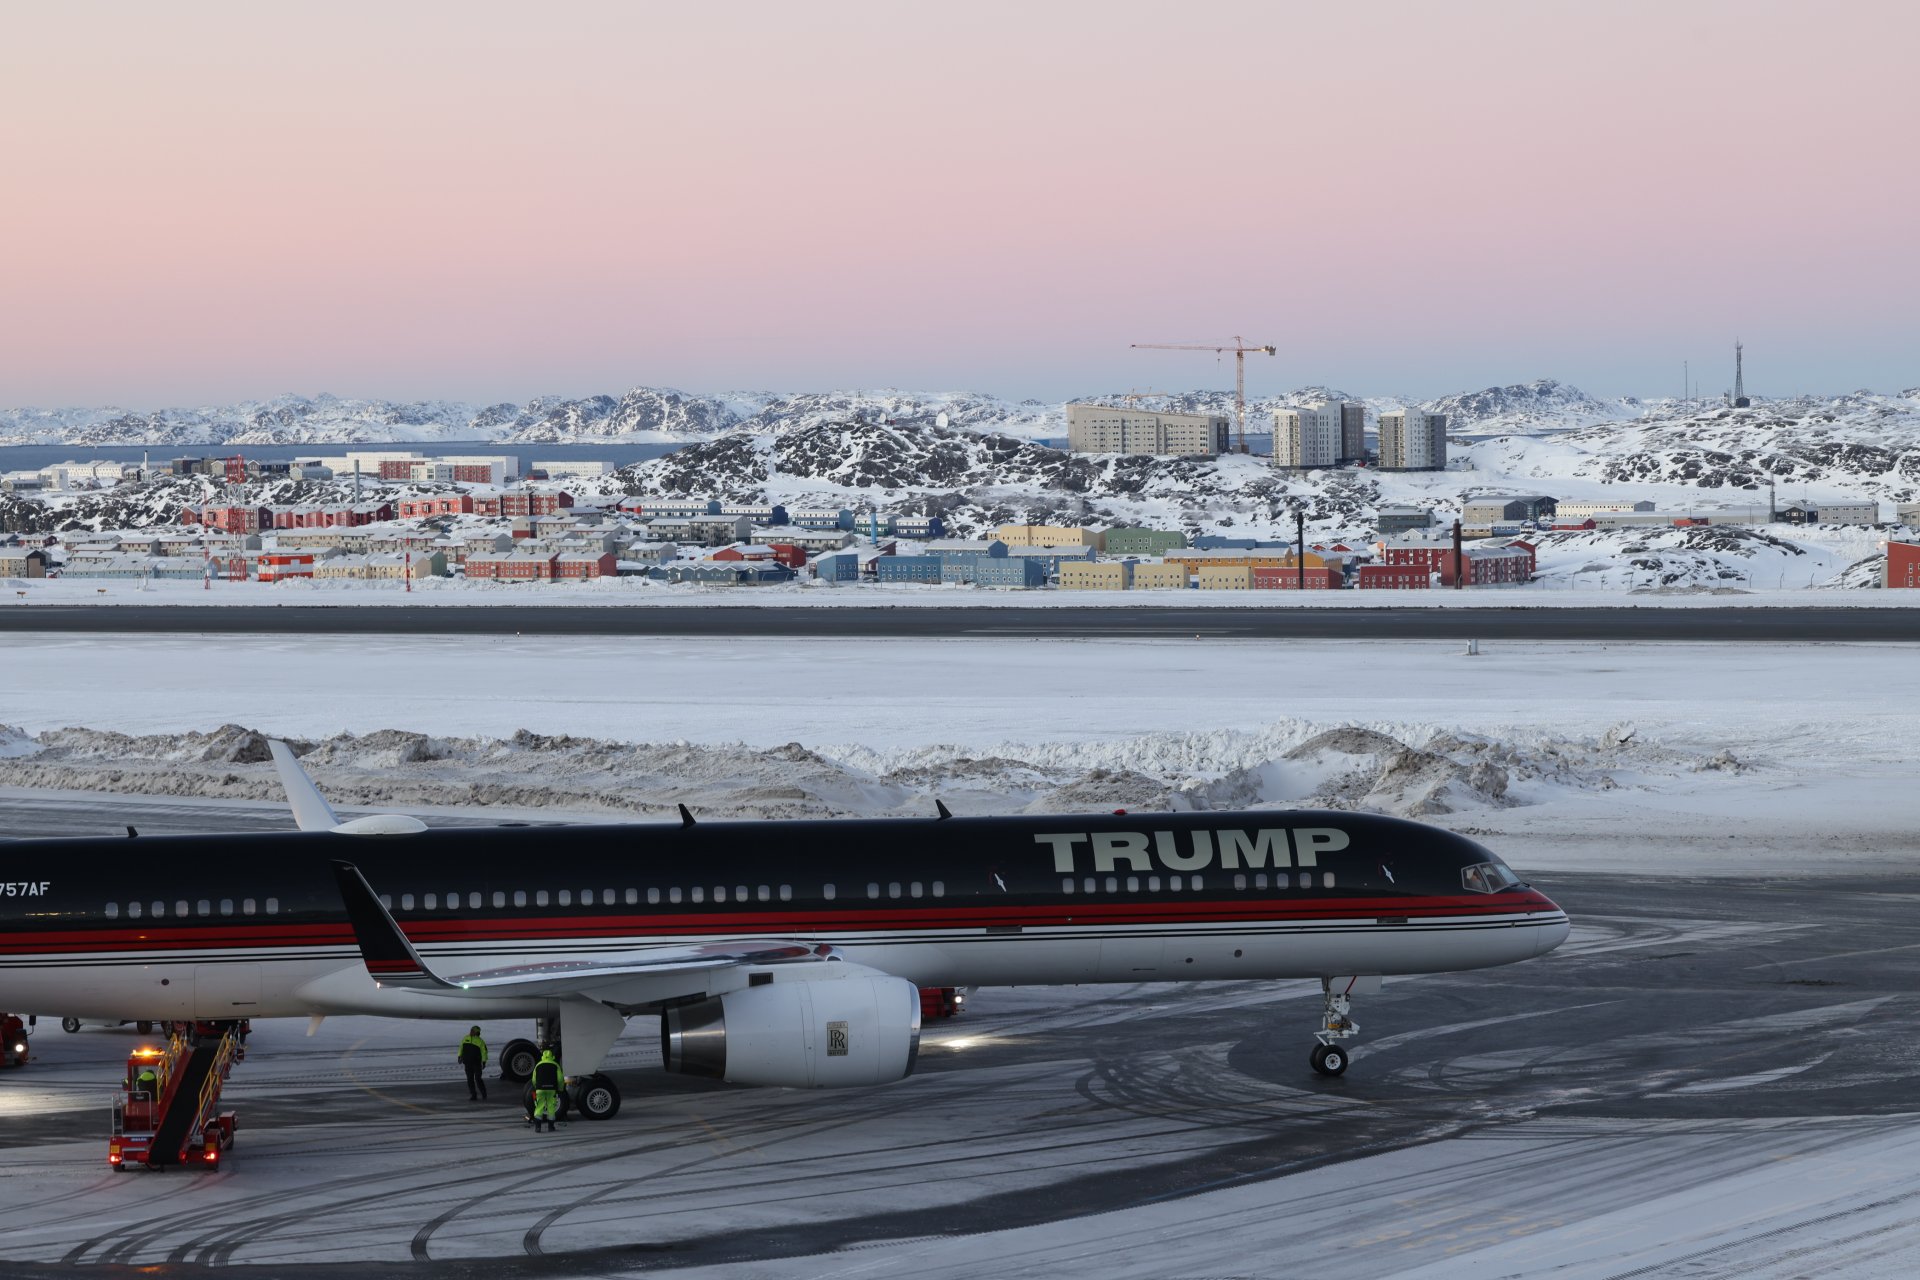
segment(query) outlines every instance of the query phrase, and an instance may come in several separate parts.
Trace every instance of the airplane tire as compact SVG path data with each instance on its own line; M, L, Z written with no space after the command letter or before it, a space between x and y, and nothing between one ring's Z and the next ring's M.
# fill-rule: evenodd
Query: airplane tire
M1317 1073L1331 1077L1338 1077L1346 1071L1349 1060L1344 1050L1336 1046L1316 1044L1310 1056L1310 1063Z
M80 1030L81 1024L79 1019L74 1017L64 1017L61 1022L61 1026L63 1031L70 1034L76 1033Z
M516 1039L509 1042L501 1052L499 1063L502 1078L515 1082L525 1082L530 1080L534 1065L539 1061L539 1049L533 1042L523 1039Z
M151 1034L153 1030L153 1023L148 1020L142 1020L135 1023L137 1033L143 1035Z
M574 1103L582 1117L589 1120L604 1120L612 1118L620 1110L621 1098L619 1089L609 1077L603 1074L597 1073L586 1077L576 1085Z
M572 1103L571 1090L563 1088L558 1091L558 1104L555 1117L556 1121L571 1119ZM523 1098L526 1117L531 1119L535 1102L535 1091L529 1083L524 1091Z

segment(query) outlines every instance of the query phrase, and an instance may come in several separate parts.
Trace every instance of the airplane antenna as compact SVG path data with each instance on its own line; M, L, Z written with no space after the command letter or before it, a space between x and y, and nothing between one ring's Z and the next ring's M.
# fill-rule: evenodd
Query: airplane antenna
M130 824L125 827L128 838L136 838L138 835L137 829L132 825Z
M679 803L678 808L683 823L683 827L691 827L695 825L695 820L689 809L684 803Z
M953 816L951 812L941 799L936 797L935 803L939 818L943 820L951 818Z

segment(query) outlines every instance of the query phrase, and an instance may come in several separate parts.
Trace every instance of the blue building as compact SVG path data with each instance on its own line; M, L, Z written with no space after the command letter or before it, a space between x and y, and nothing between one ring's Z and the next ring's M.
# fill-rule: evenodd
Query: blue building
M650 569L648 576L674 584L684 583L733 586L771 585L791 581L796 575L786 566L772 561L679 561Z
M796 508L788 512L788 518L793 525L810 529L828 529L851 530L855 528L854 513L850 509Z
M782 526L790 523L787 509L781 504L720 504L718 511L719 515L731 517L746 517L757 524L767 526Z
M910 538L935 539L944 537L945 533L943 522L939 516L901 514L890 517L890 532L897 536Z
M1010 556L1005 558L982 557L976 561L974 582L983 587L1028 589L1044 587L1048 579L1048 574L1041 557L1025 556Z
M881 582L913 582L937 584L943 580L943 562L939 557L928 555L915 556L882 556L875 559L875 578Z
M819 555L812 562L814 576L820 580L832 582L843 582L858 581L860 574L859 557L857 552L850 550Z
M1057 576L1062 562L1066 560L1089 562L1095 560L1095 549L1090 546L1056 546L1011 548L1008 554L1008 559L1023 559L1037 562L1043 566L1045 577Z

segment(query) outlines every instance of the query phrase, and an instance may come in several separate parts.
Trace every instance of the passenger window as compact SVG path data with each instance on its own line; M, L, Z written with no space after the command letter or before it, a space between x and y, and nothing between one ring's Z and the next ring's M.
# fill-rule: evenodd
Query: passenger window
M1085 877L1083 881L1083 888L1086 893L1095 893L1097 889L1097 880L1093 877Z
M834 884L823 884L823 900L831 901L836 898L836 888Z
M562 906L572 906L572 894L570 890L563 889L557 892L557 905Z
M175 907L175 915L179 918L186 918L189 914L188 903L184 900L176 900Z
M923 897L923 887L922 882L910 882L909 889L909 897L916 899Z
M1266 873L1262 872L1255 875L1254 880L1255 888L1259 890L1264 890L1268 888L1268 878Z
M1168 886L1171 891L1180 891L1183 886L1183 878L1178 875L1173 875L1168 877Z
M714 891L714 901L717 903L723 903L727 901L727 889L723 886L717 886Z
M246 916L251 916L256 914L256 901L250 897L242 901L242 914ZM135 904L135 913L137 916L137 904Z
M1335 873L1329 870L1323 873L1323 887L1330 888L1336 887Z
M423 895L422 905L425 910L433 910L437 909L438 903L438 898L436 894L431 893Z
M792 889L790 885L783 884L779 886L778 895L781 901L790 901L792 897Z
M541 890L535 891L534 900L535 907L545 907L549 905L550 897L548 890Z
M939 898L944 896L944 882L937 880L932 882L931 888L933 897Z
M661 899L660 890L656 887L650 887L647 891L647 901L649 905L657 905Z
M1200 891L1204 888L1203 877L1199 874L1195 874L1190 877L1189 888L1194 891Z
M516 890L513 894L513 905L517 908L525 908L528 904L528 897L525 890Z
M128 913L130 919L137 919L141 918L142 912L142 907L140 903L136 901L129 904Z
M744 902L748 901L748 890L746 886L738 884L735 888L735 902Z
M401 900L402 910L411 912L414 908L414 895L410 894L403 894Z
M481 909L483 898L480 892L470 892L469 899L469 908L476 911ZM504 906L504 894L497 890L493 895L493 901L496 908Z
M1105 877L1105 891L1109 893L1116 893L1118 890L1118 881L1117 877L1111 876Z
M504 891L494 891L492 895L492 905L495 910L504 909L506 905L506 895ZM521 900L516 901L516 905L524 905L524 894L516 894L516 898Z
M630 906L638 904L639 898L637 889L633 888L627 888L624 897L625 904ZM657 890L652 892L657 894Z
M390 912L393 908L393 901L390 895L382 894L379 898L382 906Z
M594 892L590 889L582 889L580 897L581 906L590 906L594 904Z
M1247 877L1243 874L1235 874L1233 882L1233 886L1236 891L1247 889Z
M1305 871L1299 872L1299 885L1303 888L1310 888L1312 885L1312 879L1311 872Z
M269 915L275 915L279 913L280 907L279 900L275 897L270 897L265 900L265 912Z
M1062 892L1066 894L1070 894L1074 892L1075 884L1071 877L1063 878L1062 885Z
M700 886L693 886L690 891L690 898L691 902L696 904L704 902L704 887Z
M614 889L604 889L602 892L601 903L606 906L613 906L616 902L616 897ZM633 892L629 890L630 895Z
M901 886L900 882L889 882L888 889L888 897L891 899L898 899L901 895Z
M104 913L107 919L118 919L120 912L118 903L108 903L105 907Z
M160 901L156 901L151 904L151 917L157 919L165 918L166 912L165 907L165 903Z
M1149 875L1147 883L1148 891L1158 893L1161 888L1160 876L1156 875Z
M211 915L211 904L209 900L198 900L196 904L196 915L204 917Z
M869 899L877 899L879 896L879 887L877 883L870 882L867 886L867 891Z
M678 904L682 902L683 892L680 887L672 887L669 891L669 898L671 903Z
M756 899L761 902L765 902L770 900L772 895L770 887L766 885L759 885L756 891Z

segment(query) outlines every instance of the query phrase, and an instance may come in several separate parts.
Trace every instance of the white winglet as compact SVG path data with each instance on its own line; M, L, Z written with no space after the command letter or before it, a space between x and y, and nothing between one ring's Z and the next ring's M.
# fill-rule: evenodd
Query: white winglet
M339 826L339 819L312 781L305 773L286 744L278 740L268 740L268 745L298 828L302 831L330 831Z
M269 739L268 744L299 830L309 832L321 831L353 836L402 836L422 833L428 830L426 824L412 816L396 814L369 814L342 823L283 741Z

